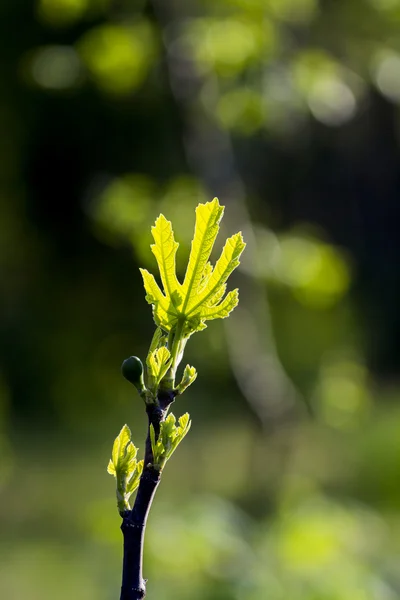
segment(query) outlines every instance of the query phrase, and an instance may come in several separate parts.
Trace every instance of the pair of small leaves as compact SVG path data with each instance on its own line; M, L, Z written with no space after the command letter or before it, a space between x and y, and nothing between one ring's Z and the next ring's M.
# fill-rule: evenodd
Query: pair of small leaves
M158 387L170 368L172 363L172 358L170 350L166 347L167 341L167 336L163 335L161 327L157 327L150 346L146 361L148 371L147 386L151 393L156 397ZM188 365L185 368L182 379L176 390L177 394L182 394L186 389L197 377L197 372L195 368ZM177 356L176 363L178 364L181 357Z
M171 365L171 354L166 346L162 346L152 351L150 351L147 357L146 362L148 369L149 377L148 386L150 390L156 393L156 391L162 379L163 379Z
M176 448L186 435L190 429L191 423L188 412L179 418L177 426L175 416L171 413L164 421L160 423L160 432L156 441L154 427L150 425L150 434L153 457L153 465L157 470L162 470L166 462L172 455Z
M204 329L206 320L227 317L238 302L238 290L233 290L224 297L228 277L239 264L239 258L245 247L244 241L240 232L229 238L226 242L221 255L213 269L208 261L219 230L219 224L223 215L224 207L220 205L218 199L214 198L212 202L198 205L196 209L196 222L189 260L183 284L179 283L176 274L176 252L179 244L175 241L171 223L161 213L151 230L155 242L151 247L158 263L164 294L160 289L153 275L145 269L140 269L143 278L147 301L153 305L153 314L156 324L169 333L180 322L184 322L183 335L188 338L193 332Z
M130 510L129 499L138 486L143 469L143 460L139 461L136 458L138 450L131 440L131 433L128 426L124 425L114 442L112 451L112 455L107 468L108 473L116 477L117 489L117 500L119 512L122 513L127 510Z

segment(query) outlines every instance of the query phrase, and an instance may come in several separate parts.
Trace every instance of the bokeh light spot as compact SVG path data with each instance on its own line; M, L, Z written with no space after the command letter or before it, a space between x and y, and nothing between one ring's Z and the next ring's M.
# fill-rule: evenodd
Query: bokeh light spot
M370 412L371 402L368 389L367 372L364 366L356 362L343 360L325 360L320 372L316 393L317 411L327 424L338 429L351 430L361 426Z
M206 70L212 69L223 76L232 76L236 75L263 56L264 58L272 53L276 46L276 30L272 23L264 19L262 24L254 20L249 20L238 18L231 18L227 19L198 19L190 21L186 26L185 37L188 44L193 50L200 67Z
M279 248L275 253L273 261L274 272L273 276L290 287L294 295L302 304L315 308L327 308L333 305L347 292L350 282L350 275L348 266L338 250L327 244L307 237L291 234L281 238Z
M135 174L126 174L111 181L91 203L89 211L97 226L96 230L99 237L110 243L122 242L130 242L141 231L145 231L150 222L154 193L154 187L152 181L148 177Z
M314 117L323 123L329 126L338 126L350 120L354 115L357 108L357 104L355 96L349 86L337 77L331 76L325 76L318 80L311 88L308 95L308 105Z
M78 44L78 48L84 62L97 86L104 92L119 96L128 94L137 89L142 83L155 56L156 47L152 29L148 23L143 21L130 27L109 24L96 27L87 32Z
M39 0L37 10L39 18L44 22L54 26L64 26L72 24L81 19L86 12L89 6L89 0Z
M250 135L262 127L265 120L263 102L261 94L255 91L244 87L240 87L222 95L218 103L217 110L218 119L224 128L234 130L246 135Z
M32 78L36 85L45 89L59 91L66 90L74 87L80 83L82 76L81 62L75 50L69 46L48 46L37 49L33 54L30 61L30 70Z
M308 107L316 119L329 126L338 126L348 121L355 115L357 108L357 99L363 89L363 81L324 51L308 49L300 53L294 60L292 66L293 80Z
M268 3L276 17L289 22L300 23L309 21L313 17L317 10L318 4L316 0L268 0Z
M399 103L400 101L400 54L393 51L385 51L378 54L375 59L373 69L373 75L377 86L381 93L394 102Z
M293 511L289 511L283 519L278 540L280 556L287 568L311 573L316 570L332 567L341 563L343 554L348 554L360 533L357 521L352 514L341 507L317 497L311 497Z

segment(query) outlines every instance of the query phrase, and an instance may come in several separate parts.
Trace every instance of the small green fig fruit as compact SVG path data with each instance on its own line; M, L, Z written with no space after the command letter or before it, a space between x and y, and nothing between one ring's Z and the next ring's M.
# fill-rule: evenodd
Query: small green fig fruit
M142 361L137 356L132 356L123 361L121 368L122 376L135 386L138 390L140 392L144 391L145 388L143 376L143 366Z

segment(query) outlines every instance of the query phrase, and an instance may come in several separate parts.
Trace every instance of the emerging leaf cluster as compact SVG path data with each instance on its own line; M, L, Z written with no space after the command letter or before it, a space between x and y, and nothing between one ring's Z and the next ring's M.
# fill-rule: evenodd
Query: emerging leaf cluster
M215 197L212 202L198 205L196 209L196 221L189 259L183 283L179 282L176 273L176 254L179 244L175 241L171 223L161 213L152 229L154 243L151 248L159 266L163 292L158 285L153 275L145 269L141 269L147 300L153 307L153 316L157 326L146 359L147 375L145 384L143 373L143 364L138 357L132 356L123 362L122 373L136 388L148 407L154 405L160 407L163 419L176 396L181 394L196 380L197 372L194 367L186 365L180 384L175 385L176 370L181 361L187 340L195 332L205 328L207 320L227 317L238 303L238 289L226 293L227 278L237 266L245 245L240 232L227 239L221 254L213 268L209 260L219 229L224 208ZM125 424L114 443L111 459L108 466L108 472L116 477L118 507L121 514L130 509L129 498L138 486L143 468L143 461L136 462L137 449L132 442L129 428ZM153 423L149 429L153 459L149 465L160 471L190 429L191 422L187 413L177 420L172 413L159 423L160 430L157 439Z
M158 264L164 293L162 292L153 275L145 269L140 269L143 279L147 301L153 305L153 314L156 324L167 333L180 326L182 338L187 338L194 332L206 328L205 321L228 316L238 302L238 289L233 290L225 296L227 279L239 263L239 258L245 246L242 236L240 232L227 239L220 257L213 268L208 260L219 230L219 224L223 215L224 207L220 205L218 199L214 198L212 202L198 205L196 209L196 222L189 260L183 284L178 281L176 274L176 254L179 244L175 241L171 223L161 213L151 230L155 242L151 247Z
M162 332L161 328L157 327L152 340L146 360L147 371L148 375L147 380L147 387L153 397L156 396L160 382L162 381L171 365L172 359L170 350L166 347L167 337Z
M139 485L140 477L143 470L143 460L138 462L136 458L138 450L131 440L131 433L128 426L124 425L114 442L112 451L112 455L107 468L108 473L115 476L117 485L117 500L119 512L122 513L130 509L129 498Z
M151 424L150 429L150 434L153 457L153 465L157 470L162 470L166 462L171 456L179 444L190 430L191 423L188 412L180 417L177 426L175 416L171 413L164 421L160 423L160 432L156 441L154 428Z
M177 391L180 395L181 394L187 389L187 387L193 383L197 376L197 372L195 368L188 365L186 365L181 382L180 382L177 387Z

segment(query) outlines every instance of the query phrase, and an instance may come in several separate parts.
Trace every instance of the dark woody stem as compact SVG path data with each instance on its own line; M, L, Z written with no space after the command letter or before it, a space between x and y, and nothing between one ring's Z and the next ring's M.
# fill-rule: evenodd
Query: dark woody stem
M121 526L124 541L123 546L123 570L120 600L142 600L146 595L146 581L143 577L143 551L146 523L153 499L161 478L161 472L153 467L153 460L150 436L150 424L154 427L156 439L160 431L160 423L165 419L169 405L174 401L174 393L168 394L159 394L158 404L147 405L146 410L148 417L148 428L145 451L144 467L133 509L125 512L121 515L123 519Z
M143 578L142 568L143 562L143 549L146 523L151 504L160 481L160 472L150 467L145 467L141 479L133 510L125 512L121 526L124 539L123 575L120 600L140 600L146 597L146 582Z

